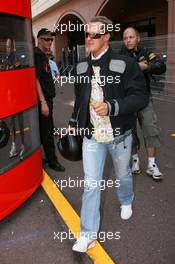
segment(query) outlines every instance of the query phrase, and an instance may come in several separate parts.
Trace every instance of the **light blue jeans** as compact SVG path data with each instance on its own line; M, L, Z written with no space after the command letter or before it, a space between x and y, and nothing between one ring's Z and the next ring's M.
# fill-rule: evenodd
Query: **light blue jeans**
M130 166L131 151L132 143L132 135L128 135L121 143L116 144L115 140L109 143L98 143L94 138L88 139L84 136L83 143L83 165L85 177L85 186L83 195L82 199L81 218L81 235L91 238L94 238L94 232L96 235L99 230L100 220L100 197L101 192L100 183L102 180L105 162L108 150L110 152L113 161L116 177L119 181L120 186L116 188L119 201L120 201L121 205L127 205L132 203L134 197L133 190L133 183L132 174Z

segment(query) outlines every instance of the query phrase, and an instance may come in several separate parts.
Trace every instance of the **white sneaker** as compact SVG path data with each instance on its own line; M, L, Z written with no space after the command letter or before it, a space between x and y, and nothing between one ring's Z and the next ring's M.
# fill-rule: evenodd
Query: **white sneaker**
M133 159L132 162L132 173L135 174L140 174L141 170L140 172L140 164L139 159Z
M153 176L151 177L156 180L160 180L163 179L163 175L159 170L156 164L153 164L153 165L147 168L146 172L149 176Z
M15 142L12 142L11 148L9 154L9 158L10 158L14 157L18 155L16 148L16 146Z
M130 204L128 205L121 205L121 219L126 220L128 220L132 215L132 205Z
M85 237L82 237L76 241L72 248L73 251L75 251L83 253L87 251L89 249L95 247L96 243L96 241L95 240L91 240Z

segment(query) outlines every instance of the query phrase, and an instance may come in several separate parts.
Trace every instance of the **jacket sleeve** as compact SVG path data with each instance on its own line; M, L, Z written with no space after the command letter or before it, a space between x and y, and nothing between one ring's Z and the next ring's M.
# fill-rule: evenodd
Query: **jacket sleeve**
M143 59L141 60L145 60L148 64L148 69L145 71L150 74L155 74L159 75L165 73L166 71L166 64L165 64L163 59L160 58L160 56L144 47L142 47L140 53L141 57L138 60L139 62L142 57Z
M124 98L119 98L117 99L118 107L118 116L130 114L137 112L146 107L149 101L149 94L147 90L146 85L145 79L143 74L136 62L134 60L130 60L130 61L126 63L126 68L124 73L121 79L121 85L123 86L124 92Z
M148 61L149 65L147 71L150 74L155 74L159 75L162 74L166 72L166 65L162 59L154 53L153 52L149 52L148 57Z

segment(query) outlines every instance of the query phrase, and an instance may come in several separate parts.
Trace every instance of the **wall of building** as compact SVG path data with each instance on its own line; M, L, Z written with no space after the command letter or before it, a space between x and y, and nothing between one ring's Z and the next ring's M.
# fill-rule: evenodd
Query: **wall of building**
M101 7L108 1L100 0L93 1L79 0L71 0L73 1L68 1L63 5L54 6L54 9L49 8L49 12L45 13L41 16L37 16L33 18L33 28L34 36L36 37L38 30L43 27L46 27L51 30L54 30L62 19L68 15L73 14L77 17L85 24L89 21L92 16L95 16L100 7ZM56 36L56 41L53 45L53 49L56 56L57 63L58 61L59 63L61 56L60 52L62 48L67 48L68 44L67 38L67 34L65 33L60 35L59 33L57 37Z
M73 14L75 15L83 21L81 22L87 23L87 21L89 21L91 17L96 15L98 8L108 1L100 0L93 1L93 0L88 1L84 0L71 0L73 1L68 1L63 5L57 7L55 5L54 10L50 10L49 13L46 13L40 17L33 18L33 30L35 34L41 27L45 26L49 28L49 29L53 29L55 24L59 23L59 22L65 15L69 14Z
M33 6L33 14L35 14L33 20L33 27L34 35L36 36L39 29L43 27L49 28L50 30L54 30L56 25L63 21L65 17L71 14L75 15L77 17L85 24L95 15L105 15L110 18L116 23L126 24L127 23L136 21L140 21L151 18L155 18L155 35L175 34L175 0L146 0L148 1L138 0L133 1L125 0L118 0L120 1L112 0L88 0L32 0L35 2ZM167 76L168 80L172 83L172 87L170 87L170 90L174 90L175 76L174 72L175 70L175 54L174 50L175 42L175 37L170 37L172 38L168 38L168 44L167 53L168 57L167 66ZM68 34L64 33L63 35L58 34L55 43L53 43L53 49L56 55L57 62L60 61L61 48L63 47L67 48L68 44ZM48 6L49 1L52 2L53 5ZM38 12L40 7L41 12L42 13ZM46 10L43 10L45 6Z

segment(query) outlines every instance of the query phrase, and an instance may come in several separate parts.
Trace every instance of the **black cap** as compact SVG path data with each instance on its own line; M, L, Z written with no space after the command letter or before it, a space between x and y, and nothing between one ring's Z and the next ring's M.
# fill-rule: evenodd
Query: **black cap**
M43 35L47 35L56 36L56 33L55 32L51 32L50 30L46 28L43 28L39 30L37 36L37 38Z

